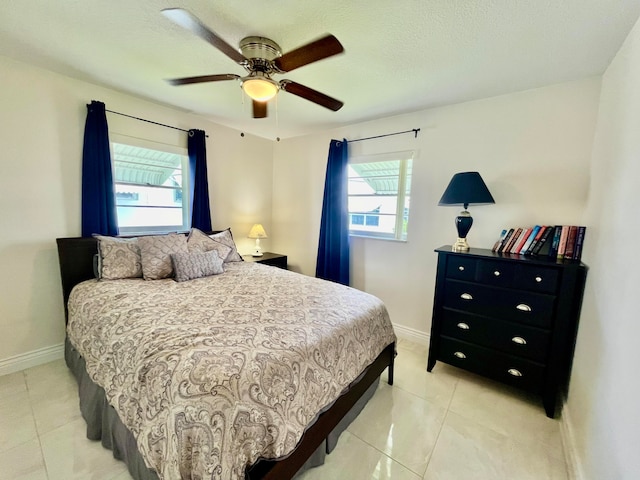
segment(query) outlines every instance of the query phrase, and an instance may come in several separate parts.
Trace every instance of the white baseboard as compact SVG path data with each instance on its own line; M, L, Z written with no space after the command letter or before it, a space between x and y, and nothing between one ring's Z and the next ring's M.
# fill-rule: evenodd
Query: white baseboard
M585 477L583 473L582 464L577 448L575 440L575 431L571 417L570 411L565 398L562 411L560 425L560 430L564 454L568 472L569 478L573 480L585 480Z
M408 327L397 324L392 324L397 337L401 338L420 344L428 346L430 337L427 333Z
M62 344L55 345L46 347L36 350L4 359L0 359L0 376L23 370L55 360L63 358L64 354L64 345Z

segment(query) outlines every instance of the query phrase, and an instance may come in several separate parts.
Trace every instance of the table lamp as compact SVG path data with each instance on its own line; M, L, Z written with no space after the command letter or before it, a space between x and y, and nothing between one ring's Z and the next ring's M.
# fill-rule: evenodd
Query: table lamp
M260 239L263 238L268 238L268 237L262 225L260 224L254 224L251 228L248 237L256 240L254 251L252 253L252 257L258 257L263 256L262 250L260 244Z
M456 205L462 205L464 209L456 218L455 222L458 233L458 238L453 246L452 250L458 252L464 252L469 250L469 246L466 240L466 237L473 223L473 219L467 209L469 205L479 205L494 204L495 202L485 183L478 172L461 172L454 175L441 198L438 204L439 206Z

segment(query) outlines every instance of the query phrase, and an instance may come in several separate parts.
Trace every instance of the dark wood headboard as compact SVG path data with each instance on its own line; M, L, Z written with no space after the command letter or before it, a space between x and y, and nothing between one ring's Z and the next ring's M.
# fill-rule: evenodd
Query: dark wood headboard
M96 238L90 237L68 237L68 238L56 238L58 252L65 312L65 324L68 319L68 307L67 305L70 294L74 286L86 280L95 278L93 266L94 257L98 252L98 242ZM219 233L219 231L207 232L207 234Z
M65 312L65 324L68 316L68 308L67 304L71 291L75 285L89 279L94 278L93 261L94 257L98 252L97 243L97 239L90 237L73 237L69 238L60 238L56 239L57 244L62 286Z

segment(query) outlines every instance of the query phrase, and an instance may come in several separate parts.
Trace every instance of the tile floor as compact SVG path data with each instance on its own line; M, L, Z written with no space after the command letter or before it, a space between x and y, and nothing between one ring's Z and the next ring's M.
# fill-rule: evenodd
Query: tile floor
M386 372L375 395L360 415L342 436L335 451L327 457L325 465L305 473L300 480L354 480L387 479L396 480L485 479L489 480L568 479L561 443L559 421L548 419L538 400L511 389L440 363L429 373L425 371L427 347L399 340L394 387L386 385ZM59 360L0 378L0 480L131 480L126 467L99 444L85 439L85 426L79 412L76 383L63 361Z

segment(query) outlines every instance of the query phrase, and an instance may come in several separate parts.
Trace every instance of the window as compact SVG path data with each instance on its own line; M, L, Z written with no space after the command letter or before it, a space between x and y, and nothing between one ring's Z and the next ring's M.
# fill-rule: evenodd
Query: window
M413 152L400 152L389 154L364 156L350 159L348 169L348 202L350 235L400 240L406 240L409 214L410 194Z
M121 233L146 233L176 231L187 231L190 225L188 194L187 186L188 158L186 148L145 141L133 138L112 135L111 151L112 155L118 225Z

